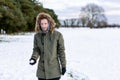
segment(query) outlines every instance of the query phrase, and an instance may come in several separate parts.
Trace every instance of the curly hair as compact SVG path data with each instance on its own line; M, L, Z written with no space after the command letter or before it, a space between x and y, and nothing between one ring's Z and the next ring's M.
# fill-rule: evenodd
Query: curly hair
M35 31L35 32L39 32L40 31L40 27L41 27L39 24L39 22L43 19L47 19L48 21L49 23L50 21L50 31L53 32L56 24L53 19L49 14L45 13L41 12L43 13L39 13L36 18Z

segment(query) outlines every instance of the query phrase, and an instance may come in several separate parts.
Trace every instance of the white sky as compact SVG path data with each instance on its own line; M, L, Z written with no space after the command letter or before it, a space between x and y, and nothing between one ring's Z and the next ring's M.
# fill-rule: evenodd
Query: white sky
M78 18L79 16L81 7L83 7L87 5L89 3L94 3L100 6L105 10L105 14L107 18L109 23L116 23L120 24L120 20L119 22L120 16L120 1L118 0L38 0L43 3L43 7L47 8L54 9L55 13L57 14L59 19L74 18Z

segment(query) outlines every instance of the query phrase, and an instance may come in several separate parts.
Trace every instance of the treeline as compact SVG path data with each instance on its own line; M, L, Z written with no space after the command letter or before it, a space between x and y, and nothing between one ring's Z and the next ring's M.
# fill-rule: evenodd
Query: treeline
M60 20L61 26L62 27L67 27L65 28L73 27L71 28L82 27L95 28L116 28L114 27L120 28L120 25L118 24L110 24L102 22L99 22L101 23L97 25L93 25L89 23L87 25L83 25L81 20L77 18L74 18L70 19Z
M36 0L0 0L0 31L1 29L5 31L7 32L5 33L11 33L25 31L33 31L34 29L35 22L37 14L41 12L45 12L51 15L54 20L55 20L57 28L58 27L60 26L60 23L58 19L56 14L55 13L52 9L44 8L42 4L43 3L41 3Z

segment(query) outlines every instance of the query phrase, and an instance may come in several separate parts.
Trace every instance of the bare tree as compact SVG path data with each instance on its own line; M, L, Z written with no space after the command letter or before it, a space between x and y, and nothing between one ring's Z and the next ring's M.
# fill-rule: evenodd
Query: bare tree
M66 27L70 26L69 25L69 20L67 19L66 18L63 22L63 26Z
M86 5L86 6L81 8L80 18L81 20L82 26L87 26L92 28L93 27L97 27L105 25L107 23L107 19L104 13L104 9L101 7L95 4L91 4L93 3ZM105 24L103 24L104 21ZM99 24L103 23L102 24L102 25Z
M73 27L77 25L77 21L76 23L77 19L73 18L69 19L65 19L63 22L63 26L66 27Z

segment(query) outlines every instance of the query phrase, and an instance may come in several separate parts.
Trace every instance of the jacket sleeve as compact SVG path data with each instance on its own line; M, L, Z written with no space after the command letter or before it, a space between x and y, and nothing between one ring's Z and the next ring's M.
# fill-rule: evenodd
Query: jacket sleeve
M33 52L31 58L35 59L36 61L40 55L39 54L39 49L37 43L36 36L34 34L34 42L33 46L34 44L33 48Z
M58 49L57 53L58 51L58 55L61 65L62 68L66 68L66 58L65 53L64 40L62 34L60 33L58 41L57 51Z

